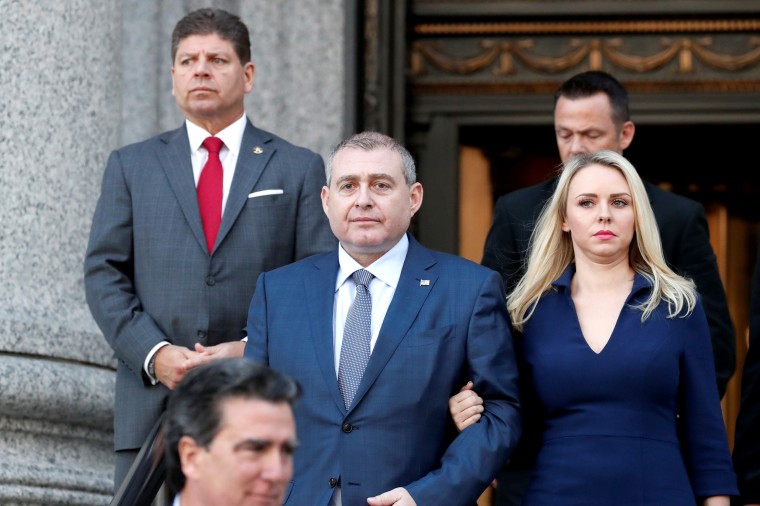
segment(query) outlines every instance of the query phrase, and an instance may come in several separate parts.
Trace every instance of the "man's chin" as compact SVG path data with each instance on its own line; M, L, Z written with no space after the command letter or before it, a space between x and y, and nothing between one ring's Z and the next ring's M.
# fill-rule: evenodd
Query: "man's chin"
M215 100L210 97L206 98L199 98L191 99L188 103L188 108L192 114L199 117L206 118L218 116L219 110L219 105L216 100Z
M384 253L387 248L387 243L384 241L362 241L358 242L351 242L347 248L344 242L344 249L349 252L354 252L358 254L364 254L362 255Z

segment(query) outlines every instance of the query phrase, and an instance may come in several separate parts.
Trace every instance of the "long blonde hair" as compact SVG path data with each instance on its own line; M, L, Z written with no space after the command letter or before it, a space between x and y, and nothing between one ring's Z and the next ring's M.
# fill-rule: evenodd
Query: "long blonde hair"
M653 286L651 294L645 301L634 307L642 311L642 321L646 320L663 299L668 305L668 318L674 318L684 311L683 316L690 314L696 303L696 289L693 281L680 276L670 269L665 261L656 220L643 183L635 168L621 154L607 150L575 156L565 164L561 171L556 189L542 210L530 239L525 273L507 299L507 308L515 328L520 331L532 315L542 295L552 289L552 284L575 259L571 235L562 230L567 208L569 183L580 170L591 165L601 165L619 170L628 183L632 196L635 227L634 239L629 248L629 262L634 271L648 279Z

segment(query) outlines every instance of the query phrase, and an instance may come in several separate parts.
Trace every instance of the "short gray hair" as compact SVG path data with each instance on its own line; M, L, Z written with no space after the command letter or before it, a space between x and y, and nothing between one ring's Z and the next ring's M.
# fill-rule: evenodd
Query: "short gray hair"
M405 181L409 187L416 182L416 168L414 160L412 156L408 150L392 137L373 131L365 131L353 135L342 141L333 149L328 158L325 169L326 175L326 185L330 185L333 162L336 155L341 151L347 149L357 149L365 151L371 151L379 149L387 149L399 154L403 162L403 170Z

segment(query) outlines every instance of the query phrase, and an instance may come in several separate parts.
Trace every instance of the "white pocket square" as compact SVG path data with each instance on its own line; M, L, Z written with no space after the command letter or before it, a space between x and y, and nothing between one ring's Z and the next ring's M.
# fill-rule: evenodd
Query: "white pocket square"
M268 190L263 190L250 193L248 196L248 199L262 196L283 194L283 190L281 189L270 189Z

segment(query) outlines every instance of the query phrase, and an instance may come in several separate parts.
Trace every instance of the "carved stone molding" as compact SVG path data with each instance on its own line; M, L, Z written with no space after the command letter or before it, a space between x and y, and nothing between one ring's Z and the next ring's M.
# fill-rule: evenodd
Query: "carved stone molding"
M414 34L427 36L476 35L540 34L571 33L660 33L683 32L744 32L760 30L760 20L752 19L717 19L713 20L642 20L620 21L542 22L521 22L447 23L419 23L412 28Z
M560 15L605 15L612 14L643 15L682 15L705 14L710 15L730 13L740 15L760 12L760 5L752 0L568 0L412 0L412 13L420 16L455 17L492 16L511 17L523 15L546 17Z
M412 30L414 37L409 49L409 81L415 91L426 93L474 91L481 92L513 93L533 90L542 93L547 82L554 86L557 81L584 70L607 70L623 78L635 89L637 81L643 86L654 81L664 84L665 89L681 89L721 91L760 91L760 19L717 19L713 20L662 20L488 23L416 24Z
M727 54L712 50L713 39L709 37L660 38L661 50L653 54L641 55L626 53L619 49L623 44L622 38L600 39L570 39L567 44L571 50L558 56L542 56L534 53L535 40L527 39L515 42L505 41L482 40L478 42L481 52L470 57L457 57L446 53L444 42L417 41L413 44L411 52L411 75L415 77L429 74L427 63L446 73L463 75L471 74L492 66L492 75L507 76L517 73L513 59L519 59L529 70L546 73L568 71L586 62L591 70L600 70L605 62L626 71L644 73L654 71L676 61L678 73L694 73L694 58L714 69L731 72L748 69L760 63L760 37L751 36L748 40L749 50L740 54Z

